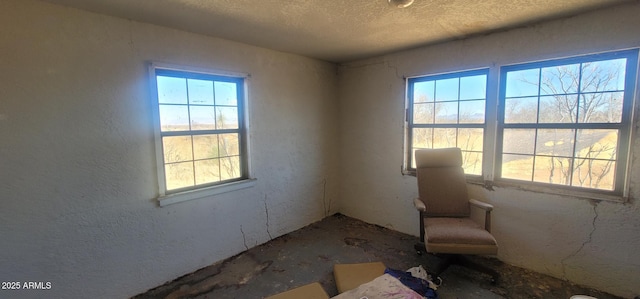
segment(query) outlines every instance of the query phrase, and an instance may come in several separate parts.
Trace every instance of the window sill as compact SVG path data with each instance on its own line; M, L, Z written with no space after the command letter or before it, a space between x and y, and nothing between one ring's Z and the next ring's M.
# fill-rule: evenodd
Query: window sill
M494 191L494 187L515 190L531 192L564 196L590 200L606 201L618 203L628 203L628 197L612 194L600 193L596 191L583 191L571 189L565 189L539 185L530 185L517 182L505 181L484 181L481 176L470 175L466 175L466 182L471 185L481 186L487 190ZM417 177L415 170L403 170L402 175Z
M623 196L611 194L600 193L596 191L585 191L570 189L557 188L539 185L532 185L508 181L498 181L490 182L492 181L473 180L467 179L467 183L484 187L485 189L493 191L495 187L513 190L518 190L539 193L548 194L571 197L590 200L606 201L620 203L627 203L628 198Z
M472 184L480 185L484 185L484 180L483 182L482 176L478 175L470 174L465 174L467 183ZM410 176L417 177L417 175L416 170L409 170L403 169L402 171L402 175L405 176Z
M159 206L162 207L181 202L203 198L225 193L248 188L255 186L257 179L253 178L249 179L204 188L176 193L158 197Z

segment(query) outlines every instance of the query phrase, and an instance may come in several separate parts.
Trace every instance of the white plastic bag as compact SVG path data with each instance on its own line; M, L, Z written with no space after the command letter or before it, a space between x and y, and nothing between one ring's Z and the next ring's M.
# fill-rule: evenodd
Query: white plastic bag
M423 267L424 266L420 265L419 266L411 268L406 271L407 272L411 273L412 276L425 280L429 283L429 287L433 289L433 290L437 290L437 287L442 283L440 279L439 277L438 279L439 280L439 284L433 283L433 279Z

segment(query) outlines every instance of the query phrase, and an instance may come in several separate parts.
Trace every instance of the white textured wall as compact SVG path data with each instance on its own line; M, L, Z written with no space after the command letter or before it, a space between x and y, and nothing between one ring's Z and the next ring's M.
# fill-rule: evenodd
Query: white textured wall
M412 206L412 198L418 195L415 177L401 176L403 132L404 84L402 77L488 67L495 76L500 65L510 64L640 46L640 2L631 4L529 27L394 54L347 64L340 68L339 87L341 114L341 212L354 217L417 235L418 231L417 213ZM626 297L640 296L640 202L634 199L628 204L609 202L592 202L583 199L501 188L490 192L478 186L469 186L472 195L495 205L493 216L493 231L500 245L499 258L503 261ZM639 146L637 131L634 138L632 185L632 198L640 197Z
M52 290L14 293L9 297L114 298L130 296L239 252L274 237L325 217L325 206L332 200L332 210L417 235L418 221L410 200L417 194L415 178L401 175L403 128L404 84L401 76L443 72L505 64L640 46L640 7L638 3L545 24L348 64L335 76L336 67L323 62L231 42L27 0L0 0L0 233L0 281L52 281ZM153 198L157 195L153 134L145 62L151 60L205 68L252 73L249 82L252 164L257 183L254 188L159 208ZM634 199L628 204L600 202L500 188L490 191L470 185L470 193L495 205L494 231L501 245L499 259L626 297L640 295L640 254L640 204ZM640 172L632 172L632 198L640 194ZM269 211L269 232L266 226L265 201ZM640 150L634 141L634 165ZM338 169L338 155L343 163Z
M0 0L0 281L49 281L53 285L50 291L0 291L1 298L121 298L131 296L240 252L269 240L269 235L276 237L321 219L326 215L323 202L337 199L337 81L335 65L302 57L179 31L27 0ZM249 89L251 160L257 183L255 187L200 200L189 201L160 208L155 201L157 185L151 109L146 61L158 61L182 65L250 73ZM265 203L269 212L268 232Z

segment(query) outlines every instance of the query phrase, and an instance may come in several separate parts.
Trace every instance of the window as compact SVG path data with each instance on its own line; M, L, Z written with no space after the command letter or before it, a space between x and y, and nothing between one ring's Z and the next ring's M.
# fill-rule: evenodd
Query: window
M408 79L408 108L407 112L409 143L408 162L410 172L415 170L414 154L417 149L430 148L460 147L463 153L463 168L467 174L482 175L483 148L485 125L485 110L488 69L412 78Z
M631 122L638 51L634 50L501 67L501 78L500 105L497 140L496 176L502 179L612 192L622 194L625 181L629 151Z
M160 192L160 197L185 191L207 188L248 179L248 168L245 113L244 76L226 76L197 72L193 72L152 66L152 77L155 93L156 143Z
M629 161L638 65L638 49L634 49L499 67L495 73L485 69L411 78L407 80L407 118L405 170L415 174L414 154L417 149L426 148L459 147L463 152L463 167L471 183L483 180L486 185L511 186L523 189L601 199L624 200L628 192Z

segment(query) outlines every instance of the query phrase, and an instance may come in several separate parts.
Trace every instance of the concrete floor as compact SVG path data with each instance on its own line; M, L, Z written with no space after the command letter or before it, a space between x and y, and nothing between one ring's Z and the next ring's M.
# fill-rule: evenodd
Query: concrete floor
M236 256L212 265L136 296L133 298L261 298L312 282L319 281L330 297L338 294L331 269L335 263L352 263L382 261L388 268L407 269L421 264L428 270L436 267L441 258L430 255L417 256L413 248L418 238L359 221L342 215L336 214L323 220L248 250ZM492 268L501 273L501 279L496 285L492 285L488 276L457 266L450 267L441 276L443 283L438 290L440 299L461 298L467 299L482 298L560 298L567 299L576 294L584 294L602 299L619 298L602 292L574 285L568 282L505 264L493 258L475 257L474 261Z

